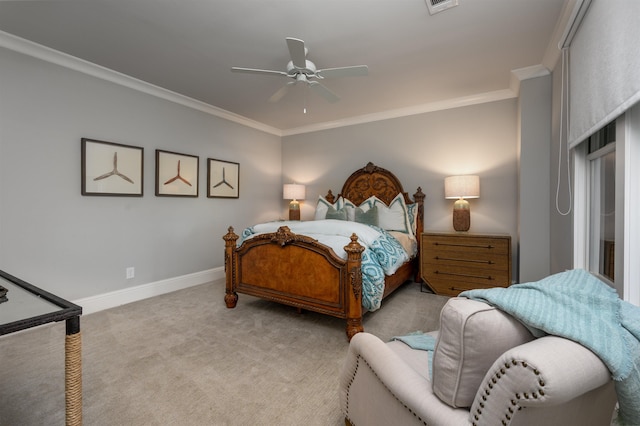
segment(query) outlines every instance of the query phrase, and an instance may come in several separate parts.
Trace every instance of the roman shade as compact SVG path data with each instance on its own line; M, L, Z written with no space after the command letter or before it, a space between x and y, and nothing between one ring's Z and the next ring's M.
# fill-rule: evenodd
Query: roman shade
M570 148L574 147L635 104L640 98L640 39L640 0L584 0L577 2L587 9L580 22L574 22L572 26L576 29L572 39L567 39L562 47L568 47L569 57L569 130L568 143Z

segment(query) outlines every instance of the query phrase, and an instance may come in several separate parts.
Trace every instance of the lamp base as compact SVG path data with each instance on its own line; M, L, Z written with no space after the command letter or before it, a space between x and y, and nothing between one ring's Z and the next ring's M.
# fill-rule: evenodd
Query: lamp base
M289 220L300 220L300 209L299 202L295 201L291 201L289 208Z
M470 209L468 201L463 199L459 199L454 203L453 214L453 226L455 231L461 232L465 232L469 230L470 226Z

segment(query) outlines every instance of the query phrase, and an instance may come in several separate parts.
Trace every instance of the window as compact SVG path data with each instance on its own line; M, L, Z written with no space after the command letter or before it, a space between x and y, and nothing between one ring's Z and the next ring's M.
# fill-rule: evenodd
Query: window
M588 189L589 193L589 247L588 254L589 258L588 269L613 283L615 278L616 214L616 152L615 147L616 125L615 120L587 139L589 185Z
M640 223L637 219L640 215L640 134L640 104L631 108L615 120L573 148L575 201L574 220L574 267L587 269L598 275L616 289L621 298L640 307Z

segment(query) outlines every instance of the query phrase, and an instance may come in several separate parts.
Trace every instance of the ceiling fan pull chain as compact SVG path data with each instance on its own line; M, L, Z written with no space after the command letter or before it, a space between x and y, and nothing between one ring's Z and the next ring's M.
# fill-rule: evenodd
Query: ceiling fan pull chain
M305 85L304 90L304 101L303 110L303 114L305 114L307 113L306 102L307 104L307 99L308 85Z

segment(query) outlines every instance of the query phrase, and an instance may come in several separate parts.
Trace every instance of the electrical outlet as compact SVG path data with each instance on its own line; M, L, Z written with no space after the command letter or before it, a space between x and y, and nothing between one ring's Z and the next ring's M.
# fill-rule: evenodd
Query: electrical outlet
M134 278L135 274L135 268L133 267L130 267L126 268L126 279L130 279Z

